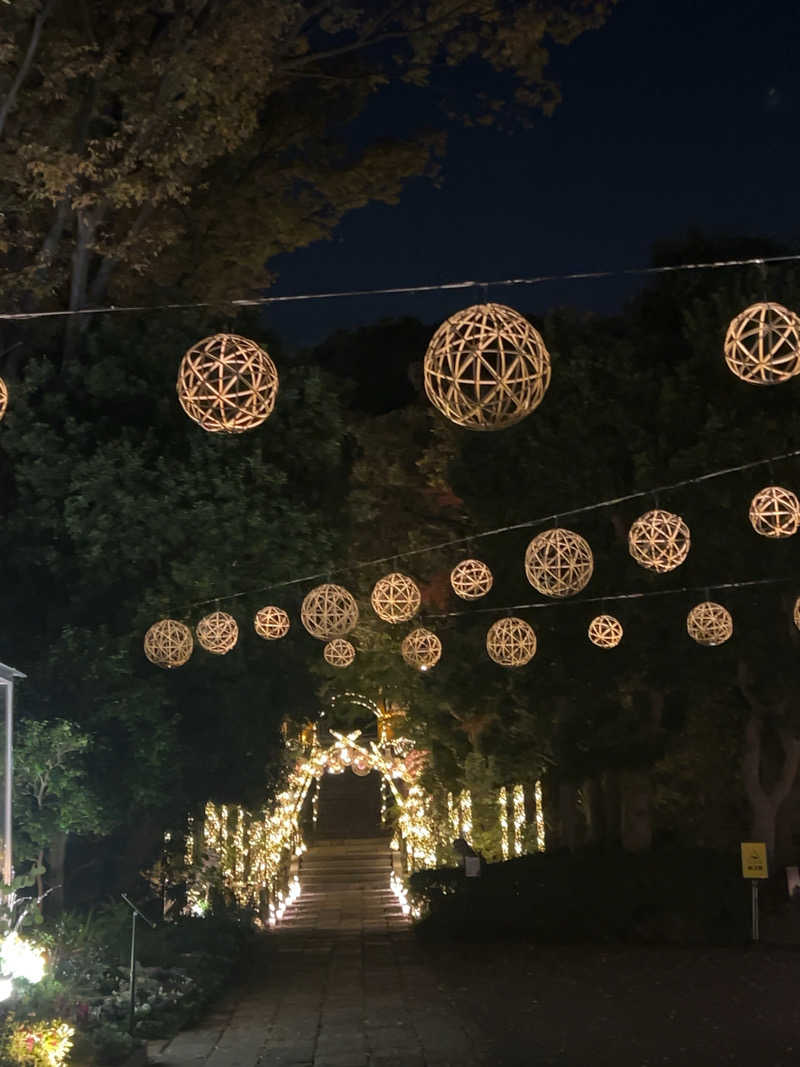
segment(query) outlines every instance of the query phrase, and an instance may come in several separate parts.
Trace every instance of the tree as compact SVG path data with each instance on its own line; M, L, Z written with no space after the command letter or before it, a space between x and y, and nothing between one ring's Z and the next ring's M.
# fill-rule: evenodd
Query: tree
M117 826L128 885L144 857L134 852L157 846L164 826L180 827L187 808L210 797L225 802L262 802L271 785L281 717L314 697L305 673L307 649L299 624L277 648L254 634L251 617L270 597L294 613L299 604L298 587L264 589L335 557L341 531L335 517L347 473L341 412L333 384L311 368L283 370L277 408L262 432L225 439L208 435L183 415L173 392L176 358L199 325L188 327L124 329L110 323L89 337L91 359L60 372L50 359L31 360L4 424L0 453L0 571L4 594L0 645L26 666L29 682L19 697L22 714L37 719L67 718L93 737L93 758L86 772L109 826ZM214 607L213 597L255 588L266 591L225 603L242 627L237 648L226 657L213 657L198 647L186 668L167 673L147 662L142 649L143 633L157 619L171 614L193 624ZM259 337L251 322L242 327Z
M60 892L63 883L67 834L101 833L108 829L97 800L88 783L86 760L92 740L74 724L64 720L42 721L21 720L16 734L14 757L14 843L17 862L30 862L34 868L41 869L47 861L47 881L51 889ZM39 897L44 893L43 879L40 874L37 879Z
M252 293L270 280L264 265L275 256L326 236L346 213L374 198L393 203L409 176L433 172L443 141L434 129L400 141L352 134L348 126L386 86L420 86L430 95L447 71L479 56L488 70L513 75L516 108L552 111L560 93L547 72L549 44L563 45L604 20L613 0L510 4L494 0L427 0L407 5L384 0L364 7L348 3L265 0L145 0L110 7L98 0L69 4L54 0L19 0L4 15L0 49L0 182L3 200L0 290L7 306L81 308L151 292L154 284L207 298ZM496 116L500 102L480 93L472 119ZM87 319L70 319L66 336L70 352Z

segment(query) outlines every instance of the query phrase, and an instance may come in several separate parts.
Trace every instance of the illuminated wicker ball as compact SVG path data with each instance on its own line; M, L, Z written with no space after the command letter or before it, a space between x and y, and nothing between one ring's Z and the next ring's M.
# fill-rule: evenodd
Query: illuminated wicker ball
M407 635L401 644L401 654L407 664L420 670L425 671L436 665L441 657L442 647L439 638L432 632L424 628L417 628Z
M581 535L564 528L553 528L539 534L529 543L525 557L525 568L528 581L543 595L554 597L566 597L578 593L588 584L593 572L593 557L589 544Z
M749 384L770 385L787 381L800 371L800 320L796 314L779 304L762 302L748 307L730 322L724 342L724 353L727 366L737 376Z
M274 640L282 638L287 634L290 628L290 620L288 614L282 609L276 606L267 606L258 611L254 619L254 627L257 634L266 640Z
M200 341L187 351L180 365L177 388L180 403L187 415L209 432L238 433L252 429L263 423L273 410L278 387L277 369L269 356L252 340L233 334L216 334Z
M189 660L193 650L193 640L190 628L177 620L164 619L149 627L144 639L144 649L146 657L154 664L168 669L181 666Z
M327 663L334 667L343 668L350 666L353 662L355 657L355 650L352 644L344 638L335 638L327 643L324 648L323 653L325 659Z
M453 590L458 597L465 600L476 600L486 595L492 589L493 577L490 568L483 562L473 559L466 559L458 563L451 573L450 579Z
M515 617L507 617L499 620L492 625L487 633L486 646L489 657L497 664L507 667L520 667L528 663L535 655L537 642L534 630L526 621Z
M222 655L227 653L235 646L238 639L238 626L234 618L226 612L216 611L206 616L197 623L196 630L198 643L206 650L212 653Z
M588 635L591 642L601 648L608 649L616 647L622 639L623 633L623 627L616 617L605 613L594 618L591 622L588 629Z
M770 538L786 538L794 535L800 526L800 501L794 492L779 486L768 486L756 494L751 501L749 512L749 518L754 530L760 535Z
M301 621L309 633L318 639L327 641L332 638L344 636L356 626L359 616L358 606L351 593L339 585L328 583L314 588L304 598L301 609Z
M687 559L691 543L690 532L686 523L680 516L661 509L653 509L640 516L631 526L628 536L629 551L634 560L645 568L661 573L665 573L675 569Z
M798 597L795 602L793 613L793 620L796 627L800 630L800 597Z
M458 425L479 430L498 430L515 424L533 411L541 402L550 383L550 358L540 334L521 314L501 304L487 303L467 308L451 316L438 328L429 345L424 360L424 383L428 398L441 413Z
M8 389L3 379L0 377L0 420L2 420L7 410L8 398Z
M371 601L373 609L380 619L392 623L407 621L413 617L419 609L421 601L420 591L413 579L399 572L393 572L378 580L372 590Z
M730 638L733 632L733 623L731 615L722 605L709 601L697 604L688 614L686 623L689 636L699 644L707 646L714 646L722 644Z

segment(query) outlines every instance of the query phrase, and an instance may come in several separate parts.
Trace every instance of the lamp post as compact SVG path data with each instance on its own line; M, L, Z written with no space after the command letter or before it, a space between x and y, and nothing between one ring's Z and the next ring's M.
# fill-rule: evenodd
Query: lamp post
M3 881L6 886L10 886L13 874L12 869L12 800L13 778L13 700L15 679L24 679L26 675L0 662L0 683L5 689L5 763L4 844Z

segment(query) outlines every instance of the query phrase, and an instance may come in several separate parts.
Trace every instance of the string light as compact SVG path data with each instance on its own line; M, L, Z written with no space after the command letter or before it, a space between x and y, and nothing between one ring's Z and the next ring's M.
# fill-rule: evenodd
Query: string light
M507 802L507 795L505 787L501 787L498 794L498 798L499 816L501 832L501 848L502 856L504 860L508 859L509 849L509 832Z
M543 798L541 781L537 780L535 784L535 811L537 838L537 848L540 853L546 851L546 842L545 827L543 807Z
M524 790L522 784L518 784L513 787L512 798L514 833L514 855L522 855L524 845L525 815L525 807Z

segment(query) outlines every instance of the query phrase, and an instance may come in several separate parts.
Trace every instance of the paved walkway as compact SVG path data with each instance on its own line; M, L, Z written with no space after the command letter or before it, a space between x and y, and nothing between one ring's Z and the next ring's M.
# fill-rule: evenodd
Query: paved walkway
M198 1027L181 1033L164 1047L151 1045L150 1059L167 1067L386 1067L477 1067L483 1061L476 1051L476 1035L455 1014L446 993L426 967L390 887L391 857L384 838L324 842L304 855L301 873L302 894L270 939L270 948L247 987L229 998Z

